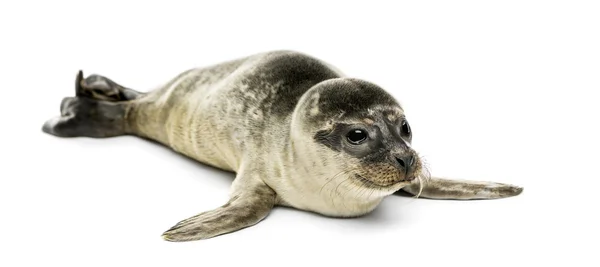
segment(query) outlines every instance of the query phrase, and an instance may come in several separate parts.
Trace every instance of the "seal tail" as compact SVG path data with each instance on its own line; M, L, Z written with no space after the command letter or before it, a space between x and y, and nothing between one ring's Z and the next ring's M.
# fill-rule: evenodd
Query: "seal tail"
M99 138L117 136L127 134L128 130L128 126L126 118L126 114L131 101L143 95L142 93L136 91L122 86L105 77L97 75L92 75L85 79L83 77L83 72L79 71L76 78L76 96L64 98L60 106L61 116L53 118L45 122L42 128L43 132L61 137L70 137L83 136Z

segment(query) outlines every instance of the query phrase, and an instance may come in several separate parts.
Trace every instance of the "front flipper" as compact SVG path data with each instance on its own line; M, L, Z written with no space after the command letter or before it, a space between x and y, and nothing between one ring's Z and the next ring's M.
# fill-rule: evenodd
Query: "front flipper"
M276 199L276 195L274 191L262 182L245 188L244 191L236 194L224 205L214 210L204 212L180 222L164 233L163 238L168 241L178 242L205 239L232 232L254 225L266 217L274 206Z
M509 197L518 195L523 191L522 187L506 184L492 182L461 180L453 180L438 178L431 178L424 182L422 189L418 183L409 185L401 189L413 195L417 195L420 197L434 199L454 199L459 200L482 199L493 199Z

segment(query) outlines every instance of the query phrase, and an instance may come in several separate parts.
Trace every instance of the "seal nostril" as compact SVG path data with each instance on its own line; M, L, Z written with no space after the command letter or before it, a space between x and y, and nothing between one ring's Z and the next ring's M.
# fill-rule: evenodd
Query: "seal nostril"
M396 157L397 162L403 167L405 167L405 163L404 160L403 160L400 158Z

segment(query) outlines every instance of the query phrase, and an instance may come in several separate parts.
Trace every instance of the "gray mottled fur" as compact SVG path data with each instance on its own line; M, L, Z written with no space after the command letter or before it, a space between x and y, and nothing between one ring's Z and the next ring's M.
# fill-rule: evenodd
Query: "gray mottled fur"
M163 234L168 241L184 241L204 239L235 231L255 224L267 216L274 205L283 205L336 217L360 216L371 211L387 196L403 188L409 193L431 198L462 199L488 199L518 195L522 189L514 186L489 182L461 181L427 177L417 153L409 146L413 135L401 126L407 123L404 111L393 97L374 84L358 79L348 78L320 60L294 51L276 51L254 55L212 66L187 70L156 90L144 93L122 86L103 76L92 75L84 79L81 71L76 78L76 97L65 98L61 106L61 115L46 122L43 127L44 132L63 137L85 136L98 138L130 134L155 140L193 159L237 174L233 183L229 202L214 210L202 213L180 222ZM370 137L360 144L349 144L345 137L347 132L358 127L368 133Z

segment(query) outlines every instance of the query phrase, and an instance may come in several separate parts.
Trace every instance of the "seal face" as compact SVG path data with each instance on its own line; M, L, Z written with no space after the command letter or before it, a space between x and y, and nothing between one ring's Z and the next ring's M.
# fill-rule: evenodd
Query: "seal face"
M304 210L308 210L331 216L355 217L368 213L378 205L384 197L393 193L417 179L424 179L427 172L423 172L421 161L418 155L410 146L412 132L402 108L394 98L377 85L358 79L340 77L320 82L307 91L298 102L292 115L290 132L293 149L291 160L302 166L310 166L308 170L298 170L286 180L294 181L280 184L271 184L285 204ZM300 181L290 177L305 177Z
M412 138L412 132L402 109L395 99L378 86L367 82L354 79L337 79L325 82L317 86L316 90L319 95L318 112L309 111L306 117L310 124L317 129L314 139L317 143L321 144L356 162L355 171L352 175L366 186L377 188L387 188L402 182L409 182L413 180L421 173L421 162L419 156L410 146ZM325 121L329 121L329 125L324 128L319 128Z
M122 135L134 135L154 140L200 162L236 173L229 201L222 206L181 221L164 233L163 237L171 242L204 239L232 232L255 224L265 218L274 206L280 205L337 217L353 217L369 213L386 197L401 189L414 195L438 199L490 199L519 195L523 188L499 183L431 178L416 151L411 147L412 131L404 111L397 101L383 89L370 82L345 76L323 61L294 51L272 51L207 67L187 70L159 88L145 93L125 87L103 76L94 75L84 78L81 70L76 77L75 97L66 97L61 104L61 115L47 121L42 128L44 132L61 137L83 136L97 138L104 138Z

